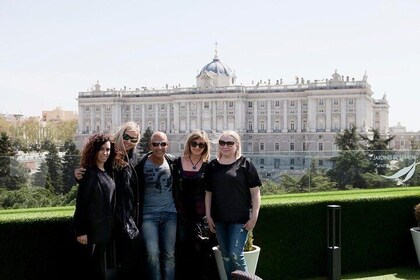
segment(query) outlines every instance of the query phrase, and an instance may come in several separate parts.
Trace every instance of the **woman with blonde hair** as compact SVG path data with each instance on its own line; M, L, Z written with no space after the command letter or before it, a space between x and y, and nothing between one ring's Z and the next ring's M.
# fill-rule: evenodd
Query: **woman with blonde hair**
M254 165L250 159L245 157L241 153L241 140L238 133L231 130L227 130L222 133L218 140L218 148L217 157L210 162L206 171L204 179L206 192L205 198L206 214L210 230L215 233L217 238L223 259L227 279L231 279L231 273L236 270L247 271L247 267L244 257L244 247L248 231L255 227L258 217L261 197L260 192L261 181Z
M202 247L203 241L199 240L195 230L197 224L200 224L205 218L205 191L203 182L203 178L206 166L210 158L210 141L206 132L202 130L194 130L189 135L185 143L183 155L175 160L175 165L174 188L177 188L179 196L179 202L177 206L178 217L177 244L176 279L186 279L192 276L195 279L213 279L208 277L208 267L206 255L212 252Z

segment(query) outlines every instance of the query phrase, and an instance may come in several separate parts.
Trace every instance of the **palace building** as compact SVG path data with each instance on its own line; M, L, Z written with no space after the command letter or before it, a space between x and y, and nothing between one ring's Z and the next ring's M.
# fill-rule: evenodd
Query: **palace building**
M170 153L177 155L182 153L187 134L195 129L203 129L215 138L222 130L231 129L239 132L242 139L242 150L245 155L251 157L262 173L268 175L284 170L298 170L307 169L311 162L309 158L318 160L318 165L327 168L331 164L328 160L337 150L333 140L336 133L355 126L359 133L369 133L370 128L378 129L383 136L389 133L388 115L389 107L386 95L380 99L375 99L365 73L360 80L344 76L335 71L328 80L305 80L297 78L295 83L286 85L281 80L262 82L247 86L236 84L236 76L229 66L224 63L218 58L217 49L213 60L202 68L196 78L196 87L176 87L157 90L144 88L132 90L101 89L99 81L91 91L78 93L78 137L80 141L93 132L115 132L124 121L136 121L143 132L148 128L165 132L170 140Z

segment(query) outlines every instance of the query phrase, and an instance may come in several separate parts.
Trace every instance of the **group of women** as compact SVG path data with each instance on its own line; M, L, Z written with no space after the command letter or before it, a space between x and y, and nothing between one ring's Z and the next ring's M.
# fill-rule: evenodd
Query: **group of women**
M216 158L210 160L211 142L207 134L201 130L195 130L189 135L185 144L184 153L173 161L175 171L172 180L172 190L177 192L176 209L178 214L176 248L176 279L218 279L207 267L206 254L211 254L211 238L209 251L203 253L196 236L196 224L205 219L222 253L227 279L231 279L231 272L238 270L247 271L243 250L248 231L255 227L258 217L260 205L260 190L261 182L255 167L252 162L241 154L241 139L235 131L229 130L222 132L218 138ZM137 278L144 279L147 274L143 269L143 246L139 210L142 206L138 197L139 190L143 187L135 168L140 159L136 147L140 138L140 129L133 121L122 125L118 132L112 137L101 134L92 135L82 151L81 166L75 173L79 186L74 217L74 224L77 241L88 248L94 279L103 279L110 256L116 256L117 264L121 266L121 279L126 279L128 274L133 273L133 269L140 274ZM160 275L152 279L172 280Z

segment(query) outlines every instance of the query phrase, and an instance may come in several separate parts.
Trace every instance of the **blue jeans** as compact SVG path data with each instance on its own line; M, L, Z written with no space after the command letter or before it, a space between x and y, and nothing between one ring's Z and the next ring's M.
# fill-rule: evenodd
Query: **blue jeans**
M223 260L225 271L226 271L227 279L231 279L231 273L236 270L247 271L247 267L244 256L244 247L247 236L248 231L244 228L243 229L243 224L230 224L216 223L216 235L219 245Z
M141 229L142 231L146 252L146 265L149 279L156 280L175 280L175 247L177 223L177 213L167 212L159 212L157 213L143 214L143 221Z

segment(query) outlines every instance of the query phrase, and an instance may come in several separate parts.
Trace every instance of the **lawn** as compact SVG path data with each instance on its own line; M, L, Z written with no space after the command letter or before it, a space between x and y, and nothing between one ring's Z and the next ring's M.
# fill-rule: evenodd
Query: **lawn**
M341 279L352 280L390 280L399 279L416 280L420 280L420 266L416 266L414 267L401 267L391 268L380 270L355 273L342 275ZM310 278L304 280L324 280L329 279L326 277L320 277L316 278Z

